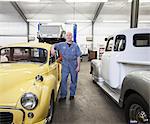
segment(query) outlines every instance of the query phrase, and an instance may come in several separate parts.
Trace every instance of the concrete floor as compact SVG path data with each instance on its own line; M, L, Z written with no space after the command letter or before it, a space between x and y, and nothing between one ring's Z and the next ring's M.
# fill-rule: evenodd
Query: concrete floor
M56 109L54 114L53 123L54 124L125 124L124 116L123 114L123 110L118 107L117 104L114 103L111 98L106 95L101 89L101 88L94 83L93 84L91 76L89 73L90 67L90 63L88 62L82 62L81 65L81 70L79 74L79 78L77 90L77 94L74 100L75 101L69 101L69 94L68 92L68 97L66 101L64 102L59 103L58 101L56 104Z

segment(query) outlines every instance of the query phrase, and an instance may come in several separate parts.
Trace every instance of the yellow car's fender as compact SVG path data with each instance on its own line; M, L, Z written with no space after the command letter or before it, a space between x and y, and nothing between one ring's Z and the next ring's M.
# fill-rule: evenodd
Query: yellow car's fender
M37 119L42 120L47 117L48 112L51 98L52 93L55 93L56 87L56 78L55 76L51 74L51 75L46 76L45 78L44 76L44 81L42 82L43 84L41 96L40 101L42 103L39 103L39 109L41 110L39 115ZM54 94L53 94L54 96L56 95ZM38 111L37 113L39 113Z
M55 92L56 79L54 75L47 75L49 76L44 76L44 78L43 82L35 82L33 86L30 87L26 93L31 92L37 96L38 100L38 104L36 108L32 110L27 110L23 108L20 102L19 100L18 102L17 108L18 106L18 108L22 108L25 112L25 118L24 120L25 124L31 124L39 122L45 119L47 116L50 103L51 96L52 92ZM32 119L28 118L28 113L31 112L35 115L34 116Z
M48 76L47 76L46 80L42 83L44 83L43 89L42 87L41 100L39 101L42 101L41 105L41 109L44 110L42 115L46 115L44 116L46 117L48 113L48 110L50 103L52 92L54 96L54 97L58 94L55 94L56 86L56 80L55 76L51 75L50 75Z

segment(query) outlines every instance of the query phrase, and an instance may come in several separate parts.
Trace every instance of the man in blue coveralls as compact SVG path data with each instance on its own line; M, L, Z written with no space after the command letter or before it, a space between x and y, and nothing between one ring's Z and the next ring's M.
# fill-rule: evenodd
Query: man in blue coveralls
M77 84L78 74L79 70L80 72L80 59L81 53L80 49L76 43L72 41L72 34L71 32L67 32L66 37L66 42L56 43L58 44L53 45L51 52L53 56L55 54L55 50L59 50L61 52L62 56L62 74L61 89L59 101L63 101L66 100L67 92L67 83L69 73L71 77L70 92L70 100L73 100L76 93Z

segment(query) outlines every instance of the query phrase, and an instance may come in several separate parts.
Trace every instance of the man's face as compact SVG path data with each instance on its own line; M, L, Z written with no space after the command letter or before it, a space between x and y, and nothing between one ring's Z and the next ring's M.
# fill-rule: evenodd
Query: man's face
M66 41L68 42L72 42L72 33L71 32L67 32L66 37Z

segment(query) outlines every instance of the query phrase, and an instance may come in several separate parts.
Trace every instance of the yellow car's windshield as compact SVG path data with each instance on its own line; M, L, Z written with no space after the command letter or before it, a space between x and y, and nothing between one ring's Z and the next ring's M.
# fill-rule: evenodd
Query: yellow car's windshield
M27 62L42 63L46 63L47 59L48 53L46 49L38 48L22 47L9 47L5 48L1 48L0 51L0 63L10 63L23 62Z

